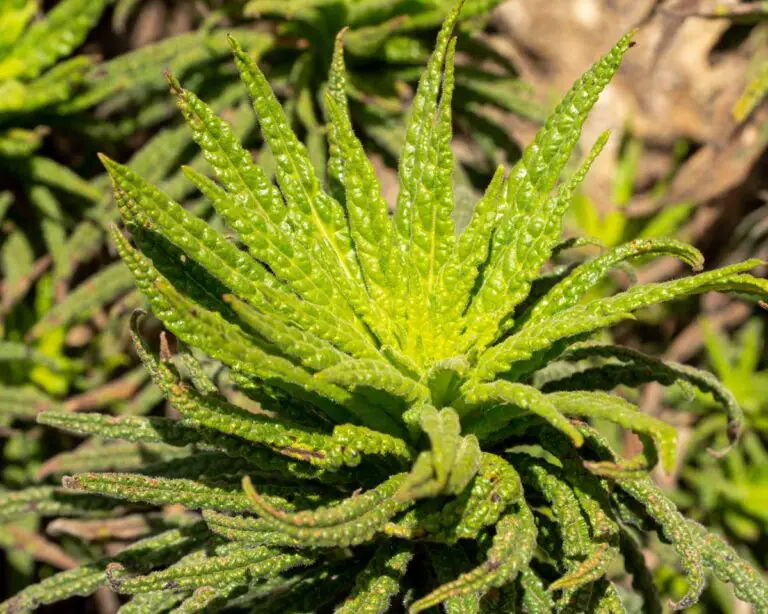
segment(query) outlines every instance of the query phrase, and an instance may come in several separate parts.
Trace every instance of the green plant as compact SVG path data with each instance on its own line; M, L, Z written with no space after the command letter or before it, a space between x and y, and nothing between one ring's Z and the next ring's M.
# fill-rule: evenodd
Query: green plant
M216 62L230 53L224 33L203 24L198 31L156 43L100 64L85 54L55 64L81 45L109 2L64 1L28 27L38 8L39 2L7 0L0 4L4 28L0 45L0 153L5 191L0 194L0 271L2 275L0 309L0 384L4 401L0 413L0 424L7 428L14 419L34 418L36 407L55 405L58 399L103 385L109 373L126 362L125 348L115 341L119 320L97 327L88 344L78 343L74 352L65 339L76 325L87 322L94 313L127 304L133 308L144 304L138 291L126 295L133 286L131 274L122 264L111 264L103 251L106 225L117 217L105 174L88 181L39 151L55 150L43 137L53 132L58 139L84 135L108 145L138 131L159 126L172 115L161 73L165 65L190 78L214 98L215 109L228 112L242 137L255 125L246 109L229 108L245 96L221 84L228 79ZM172 174L181 159L199 167L205 160L183 155L193 142L185 127L160 129L131 159L132 163L180 200L189 194L181 173ZM271 35L233 30L256 54L272 42ZM38 388L36 403L30 403L30 385ZM155 104L158 92L163 91L162 105ZM77 271L84 262L91 268Z
M0 17L4 26L0 40L0 153L6 165L21 157L27 157L40 147L45 131L36 125L50 116L71 114L79 109L70 107L72 99L80 92L87 73L93 64L93 59L83 55L61 61L79 46L99 19L108 2L101 1L68 0L60 3L44 18L27 27L39 8L36 0L4 0L0 6ZM69 170L48 160L37 162L22 170L40 182L53 174L52 181L62 174L65 186Z
M354 110L369 129L369 143L375 142L391 153L401 140L399 128L405 90L415 78L414 65L424 55L420 38L433 32L445 10L420 1L377 10L370 2L341 10L334 2L318 3L314 20L303 11L271 15L274 21L255 30L238 7L193 15L196 29L98 63L79 55L29 84L20 83L40 62L28 40L43 40L61 55L77 47L100 15L103 3L88 3L88 11L81 11L82 0L68 0L30 28L29 33L16 42L9 27L0 77L19 73L2 84L10 95L0 113L0 127L5 128L0 154L11 156L3 164L12 172L11 191L0 194L0 220L5 218L9 252L23 246L37 255L42 249L53 258L54 277L60 292L80 265L103 255L104 228L118 216L112 199L104 196L107 178L81 179L96 174L90 163L96 142L111 155L123 155L126 138L156 133L131 161L131 165L177 200L185 201L193 191L180 173L173 173L181 162L204 171L202 155L193 156L189 132L167 124L173 115L160 76L164 68L182 78L210 101L216 112L228 114L238 134L248 145L261 146L251 135L254 119L242 109L246 95L235 83L234 71L222 61L229 53L225 33L232 33L249 52L270 62L270 77L286 94L291 124L304 132L319 172L324 173L325 128L317 118L317 105L326 86L327 71L315 69L328 63L333 33L349 20L352 40L364 34L353 29L361 24L381 32L375 39L381 47L396 37L410 45L410 54L380 58L379 47L372 44L357 54L358 79L376 92L350 87L355 96ZM533 115L537 112L520 83L510 75L512 67L475 37L464 52L483 68L463 68L458 90L468 102L459 123L472 122L489 161L503 132L483 110L480 103ZM44 136L52 131L56 137L78 141L83 161L76 173L52 159L34 154L40 147L51 149ZM34 14L36 2L7 3L5 21L15 23ZM112 17L120 30L137 2L121 2ZM495 2L479 3L472 7L474 29ZM24 209L28 202L34 206L36 227L31 229ZM267 147L260 157L260 164L273 167ZM190 204L197 214L208 214L204 203ZM503 145L511 156L516 156L515 146L508 138ZM0 317L9 312L10 300L0 308ZM29 93L35 88L48 95L44 99ZM472 169L482 177L489 165ZM32 130L26 127L42 122L46 126ZM463 185L471 191L467 178L461 173ZM46 61L57 59L51 52Z
M735 450L721 463L706 450L723 445L720 431L724 424L722 417L715 412L713 399L707 395L698 394L693 409L702 415L695 427L687 444L681 476L684 488L680 492L680 504L710 526L719 526L739 540L755 546L766 532L768 520L764 508L766 476L765 468L768 451L765 443L768 439L768 370L758 370L764 347L764 326L757 319L747 322L734 342L715 332L707 322L703 323L708 362L745 411L747 430L742 448ZM759 556L759 547L754 553Z
M327 194L256 62L232 40L235 60L276 163L277 188L252 161L224 121L173 78L169 79L185 118L220 183L191 170L185 171L242 242L243 248L179 206L129 168L104 158L123 217L141 253L115 228L113 238L156 315L177 338L225 365L240 394L238 405L206 376L193 351L162 338L158 358L140 335L138 312L131 325L137 351L157 384L180 414L179 419L43 412L38 422L84 435L178 446L189 456L121 473L87 472L65 477L64 488L17 492L0 502L0 513L11 515L30 506L54 515L137 506L175 504L202 511L202 519L160 523L165 530L135 543L113 559L101 560L30 586L0 608L18 612L108 585L131 598L122 611L210 611L230 605L262 612L387 611L395 598L414 613L442 604L446 611L623 612L622 592L608 568L620 552L647 611L661 607L639 548L640 530L656 530L678 553L689 587L678 608L694 603L705 586L706 568L733 585L736 595L767 612L768 591L762 577L721 540L682 515L647 475L659 458L666 471L675 466L675 429L604 390L656 381L685 383L713 393L728 412L729 441L736 443L743 417L731 394L710 374L619 347L584 344L592 333L631 317L634 311L660 302L712 290L768 296L768 282L744 273L760 263L754 260L670 282L638 286L618 295L581 303L586 291L615 265L641 255L674 255L700 269L701 254L677 240L633 241L586 262L559 281L538 272L559 244L561 220L576 186L608 137L603 135L575 176L550 194L577 141L587 114L630 46L629 34L575 84L506 179L500 167L462 235L454 235L451 136L455 10L445 22L415 97L400 165L399 207L391 220L370 163L350 128L341 37L337 43L326 100L331 148L328 174L346 187L342 203ZM646 446L637 457L621 459L586 419L605 418L638 433ZM568 367L587 358L601 363L584 369Z
M33 264L31 250L23 249L26 240L21 230L14 230L0 250L0 269L3 273L2 314L0 336L0 492L10 492L41 483L75 461L75 466L96 469L121 469L136 466L146 458L139 446L105 446L91 442L81 450L70 451L71 437L35 425L36 415L45 410L82 411L96 408L122 412L141 413L152 409L162 398L141 366L137 367L128 352L127 318L136 306L143 304L142 297L131 291L133 281L130 272L120 263L112 263L74 287L57 305L55 275L49 272L34 280L40 266ZM41 516L31 509L28 514L0 520L0 545L8 551L8 569L2 576L2 590L16 590L38 579L37 560L59 567L75 565L78 559L45 538ZM50 262L48 256L37 262ZM30 300L19 300L28 294Z

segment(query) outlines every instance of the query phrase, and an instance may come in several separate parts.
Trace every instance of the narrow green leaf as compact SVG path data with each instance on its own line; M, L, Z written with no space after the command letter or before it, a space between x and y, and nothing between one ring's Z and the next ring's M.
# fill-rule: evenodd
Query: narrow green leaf
M396 514L402 511L410 505L410 501L398 499L395 495L406 474L397 474L378 487L361 495L344 500L335 506L297 513L286 512L271 505L263 496L255 490L249 478L244 478L243 487L249 501L261 518L273 528L294 538L306 545L321 547L330 547L356 545L367 542Z
M139 225L146 224L146 219L159 226L164 236L191 258L199 263L231 289L245 298L258 301L261 296L257 283L275 287L277 282L260 264L213 231L204 221L194 217L183 208L126 167L101 156L102 162L109 173L116 190L123 192L125 197L120 204L124 205L123 212Z
M348 422L348 414L344 408L348 408L375 429L390 433L399 434L402 429L383 412L374 412L351 394L333 385L312 378L310 374L282 357L265 353L257 344L255 339L246 335L240 328L224 320L220 314L206 309L182 296L152 265L148 260L135 251L116 229L111 233L121 256L133 273L139 287L149 300L155 313L168 327L175 334L188 344L198 347L236 369L266 380L273 379L289 389L295 395L321 407L323 411L340 423ZM317 396L307 391L318 391Z
M681 561L685 575L688 581L688 590L681 600L671 605L675 609L682 609L688 607L696 602L704 588L706 580L704 569L703 553L699 547L687 521L679 512L674 504L648 479L643 480L623 480L619 482L619 486L641 505L646 511L661 527L664 535L672 544Z
M62 452L53 456L40 466L35 475L36 479L40 480L50 475L59 475L67 473L104 470L111 471L121 471L139 468L143 466L148 462L155 462L179 458L188 459L190 450L159 443L140 444L131 442L109 443L104 444L94 441L89 441L79 446L74 450Z
M530 485L541 493L550 504L554 513L554 519L562 541L561 549L567 564L580 559L589 554L593 546L590 528L582 512L579 502L570 485L566 482L562 473L555 467L550 467L546 462L536 462L531 459L525 461L518 466L521 472L521 476L526 485Z
M7 614L33 610L40 606L58 602L73 596L88 596L98 588L107 585L107 577L106 570L109 563L113 562L135 569L150 569L155 566L172 562L199 544L206 535L204 523L199 522L192 525L172 529L138 541L126 547L113 559L108 559L55 574L38 583L30 585L12 598L0 604L0 613Z
M346 94L346 69L344 63L343 30L337 35L325 102L329 118L328 133L331 156L329 163L329 172L345 191L345 207L348 215L352 240L368 290L374 300L384 304L392 314L391 293L388 282L388 268L393 239L393 228L389 217L388 206L382 195L381 185L359 139L355 136L350 119Z
M209 556L202 550L196 552L169 568L143 576L123 577L122 573L112 571L113 579L111 583L119 592L130 594L150 592L166 588L169 584L175 588L195 588L203 586L223 587L235 582L241 582L273 576L299 565L305 565L312 562L313 558L296 553L286 553L262 546L251 546L235 543L217 547L215 555Z
M620 397L600 392L577 391L579 392L570 392L551 393L546 396L560 412L567 416L592 417L610 421L639 434L650 436L658 448L664 470L669 474L675 469L677 456L677 432L674 427L658 419L643 413L635 406Z
M167 613L184 599L185 594L168 590L164 590L147 593L141 593L134 596L127 603L123 604L117 612L117 614L152 614Z
M246 497L237 486L210 486L192 480L156 478L130 473L84 473L73 476L67 476L62 480L66 489L102 494L134 502L148 503L154 505L179 504L191 509L215 509L239 512L250 510L250 506Z
M66 299L56 305L43 316L30 330L27 334L27 340L33 340L38 339L49 333L54 329L87 319L93 312L108 305L132 287L133 279L129 270L122 263L116 262L102 269L81 283L67 295Z
M524 327L518 332L485 352L480 359L476 368L477 378L490 379L497 373L507 370L513 362L529 359L536 352L546 349L559 340L571 338L609 326L629 317L634 310L677 298L712 291L725 291L746 292L759 296L768 296L768 281L739 273L759 266L762 262L758 260L749 260L744 262L686 278L665 282L644 284L614 296L596 300L584 305L577 305L564 310L552 317Z
M488 257L491 237L498 220L497 205L503 200L504 168L499 165L481 200L475 205L470 222L459 238L458 243L441 271L436 294L447 327L454 321L454 326L460 327L461 317L469 302L470 296L481 267Z
M703 265L703 257L697 249L682 242L671 239L649 240L639 239L613 249L576 268L573 272L545 295L535 306L525 324L530 325L574 305L614 267L628 259L643 255L673 255L680 258L695 270L700 270Z
M429 391L423 384L403 375L389 363L379 360L361 359L363 360L349 360L321 372L315 377L323 381L327 381L351 390L361 387L367 387L384 392L400 400L407 406L420 402L426 401L429 397Z
M698 546L702 551L705 564L712 569L715 576L722 581L731 584L733 591L737 598L754 606L756 612L763 612L768 610L768 584L765 580L764 575L737 554L735 550L722 539L710 533L703 527L692 520L687 520L688 527Z
M396 227L403 248L413 258L414 241L417 234L422 233L422 240L432 227L431 223L423 224L427 220L431 221L432 216L421 216L417 208L417 201L422 185L426 173L434 172L434 167L428 169L428 156L433 145L431 137L434 129L443 70L452 32L458 19L461 8L460 2L444 22L438 35L434 51L420 80L416 95L413 100L411 113L406 132L406 141L399 163L400 186L395 217Z
M481 439L509 423L512 419L529 412L537 415L568 436L577 447L583 443L583 438L571 424L542 393L530 386L503 381L492 382L465 386L462 399L464 406L458 412L469 417L464 431L477 435ZM491 408L479 415L472 407L481 407L486 404L493 404Z
M620 384L633 387L650 382L658 382L667 386L677 383L689 384L704 392L710 393L726 411L728 416L727 434L732 445L737 441L743 429L744 421L743 411L732 393L712 374L690 366L655 358L633 349L620 346L588 345L571 349L562 356L564 360L577 361L594 357L610 359L614 358L626 363L621 365L608 364L586 369L565 377L547 382L543 387L543 391L558 390L609 390ZM729 450L727 449L716 453L721 455Z
M230 540L249 543L257 545L275 547L281 546L298 547L302 544L292 537L279 531L275 531L268 522L256 517L226 514L211 510L203 510L202 515L209 529L214 533Z
M42 516L51 516L70 515L74 516L87 515L96 512L111 511L115 506L115 501L111 499L66 492L59 488L46 486L32 487L17 491L11 491L0 494L0 521L4 521L14 517L32 512Z

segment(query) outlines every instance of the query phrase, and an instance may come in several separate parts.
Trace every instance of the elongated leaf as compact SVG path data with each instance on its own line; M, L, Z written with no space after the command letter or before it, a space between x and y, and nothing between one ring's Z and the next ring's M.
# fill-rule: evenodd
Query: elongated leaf
M393 367L386 362L370 360L349 360L321 372L317 377L322 380L327 381L352 390L359 386L366 386L387 393L409 405L421 401L425 401L428 397L428 391L425 386L403 375Z
M150 301L156 314L181 339L206 351L212 356L236 368L266 380L274 379L285 384L294 385L293 392L301 396L304 390L320 390L326 398L309 395L307 401L321 404L324 411L341 422L347 422L345 406L369 420L372 427L385 432L398 434L401 430L385 413L372 412L347 392L335 386L311 378L310 374L281 357L266 353L239 328L223 320L220 314L207 310L183 297L152 265L149 261L133 250L121 234L115 230L113 236L119 252L135 276L139 287Z
M102 444L98 442L87 442L74 450L62 452L49 458L35 473L38 480L53 474L61 475L67 473L105 470L122 471L140 468L149 462L155 462L173 459L189 459L190 450L158 443L143 444L128 442Z
M593 417L611 421L621 426L632 430L639 434L644 434L652 437L658 449L664 470L670 472L674 470L676 464L677 450L677 433L674 427L658 419L643 413L635 406L620 397L598 392L579 391L547 394L547 398L565 415L572 415L582 417Z
M431 104L425 104L421 139L427 142L426 150L420 151L422 145L416 150L418 165L415 170L419 180L414 185L416 192L413 207L414 211L412 219L413 227L410 241L411 263L424 278L424 289L428 296L433 293L439 272L453 248L455 241L454 223L451 216L453 209L453 192L452 177L454 160L450 146L452 133L450 107L454 84L453 70L455 39L450 41L446 51L441 97L433 119L426 114ZM450 21L446 21L444 28L450 27ZM427 129L428 123L435 124L431 129Z
M401 499L395 496L404 479L404 474L397 474L378 487L362 495L345 500L335 506L307 512L291 513L280 510L269 503L261 494L256 491L247 476L242 483L248 499L262 519L274 529L284 533L305 544L317 546L346 545L356 545L370 540L384 525L393 516L410 505L410 501Z
M570 563L583 557L589 553L593 545L591 539L589 526L571 486L565 482L564 476L554 467L550 467L545 463L539 463L528 461L522 464L522 477L527 485L531 485L543 494L550 504L555 514L557 527L562 539L562 551L564 556L570 559Z
M157 565L172 562L199 544L206 535L204 523L200 522L192 525L172 529L136 542L128 546L112 560L105 560L55 574L39 583L28 586L14 597L0 604L0 613L5 614L32 610L40 606L61 601L73 596L86 596L92 594L97 588L107 585L107 567L110 562L137 569L150 569Z
M192 128L195 139L225 188L226 192L192 169L185 169L185 173L211 201L230 226L237 231L254 256L267 263L273 271L293 287L299 294L316 303L332 304L345 308L344 302L334 295L333 283L318 261L300 243L284 222L287 213L279 192L270 182L262 170L253 164L249 154L240 144L228 124L216 116L211 109L190 92L179 88L178 83L171 81L178 95L180 106Z
M293 325L290 321L286 322L282 317L268 313L260 313L243 301L228 294L225 299L242 319L245 324L265 339L273 344L285 354L297 360L307 369L320 370L331 368L350 357L336 348L330 343L310 332L305 331Z
M693 385L701 391L710 393L726 409L728 416L728 436L731 444L735 443L743 430L744 418L743 411L732 393L710 373L686 365L654 358L636 350L619 346L588 345L571 349L562 358L574 361L594 357L619 359L628 365L615 365L609 364L580 371L561 379L552 380L542 388L546 391L552 390L585 389L612 389L620 381L623 385L634 386L653 381L666 385L671 385L676 382Z
M644 480L626 480L620 482L620 487L645 508L649 515L661 526L665 537L670 540L680 558L689 585L685 596L672 606L676 609L682 609L697 601L699 596L705 585L704 562L702 553L696 544L695 537L691 531L684 517L679 513L674 505L648 478Z
M720 538L708 532L700 525L692 520L688 520L688 526L692 535L703 551L704 562L720 580L731 584L736 597L749 604L753 605L758 612L765 611L768 607L768 586L763 575L735 552L733 548Z
M276 282L259 263L250 259L223 237L215 235L205 222L192 216L180 206L142 179L127 167L118 164L102 156L102 162L110 173L115 189L125 193L124 212L141 225L145 218L159 225L165 236L190 257L205 266L207 270L243 297L259 301L260 293L256 282L274 286Z
M269 523L257 517L224 514L213 510L203 510L203 516L210 530L216 534L223 536L230 540L262 546L277 547L301 547L301 542L283 532L274 530Z
M249 546L235 543L219 548L216 556L206 556L205 551L199 551L165 570L157 571L145 576L124 577L113 567L112 572L112 585L121 592L130 594L151 592L164 588L170 583L177 588L195 588L199 586L223 587L235 582L244 582L250 579L264 578L276 575L293 567L312 562L312 558L297 553L283 553L277 550L261 546Z
M435 48L427 67L420 80L418 89L412 105L412 109L406 133L406 144L400 159L399 175L400 183L395 221L399 237L414 264L413 256L414 242L418 240L423 244L432 231L432 215L422 215L417 206L417 200L424 180L431 181L430 174L435 172L435 167L429 168L428 158L431 152L436 153L431 139L438 110L438 99L445 60L452 31L455 26L461 7L457 6L443 24L438 37ZM421 273L429 270L428 264L426 268L419 266Z
M9 418L13 418L34 419L38 413L51 409L57 409L59 405L56 401L37 389L32 387L0 387L0 415Z
M252 509L248 499L237 484L215 484L211 485L188 479L177 479L157 478L129 473L83 473L72 476L67 476L62 480L65 488L76 491L83 491L108 495L121 499L158 505L177 503L192 509L209 509L240 512ZM290 487L269 485L260 487L267 492L266 496L270 501L277 502L283 506L292 506L283 496L292 494ZM307 493L305 501L315 500L316 496Z
M306 238L312 237L323 254L322 259L331 272L336 273L357 284L359 278L359 269L354 254L345 217L340 205L322 192L304 145L300 143L291 129L286 117L266 79L254 61L234 40L230 39L242 80L249 92L265 138L269 145L277 163L277 178L284 196L287 201L289 218L295 221L297 230Z
M695 537L687 523L676 507L649 478L620 480L617 483L621 490L638 503L660 527L664 536L673 546L680 559L688 584L688 590L680 601L670 604L675 609L682 609L697 601L705 585L704 559L702 550L696 545ZM601 435L590 427L583 425L579 428L601 457L605 460L616 462L618 458Z
M346 211L349 217L351 235L368 290L374 300L384 303L391 312L392 308L387 274L393 239L393 228L389 218L388 207L382 195L381 186L359 140L354 134L349 114L346 92L346 69L344 64L342 31L337 37L329 77L326 104L329 119L328 134L331 153L329 172L344 189Z
M497 429L505 425L511 420L527 412L537 415L568 436L577 447L583 443L582 436L545 396L535 389L529 386L502 381L495 382L470 386L463 392L463 400L467 408L462 413L467 413L473 406L488 403L499 404L483 414L471 418L466 427L467 432L473 433L481 438L491 434Z
M677 240L645 240L639 239L616 248L580 266L545 295L536 305L527 321L528 324L533 324L575 304L595 285L604 277L611 268L628 259L642 255L675 255L693 267L694 270L700 270L703 264L703 257L697 249Z
M503 225L496 231L488 248L491 256L484 269L482 278L466 316L468 330L464 336L461 348L468 348L474 345L485 347L497 333L498 326L514 307L520 304L525 293L529 291L540 268L555 248L554 239L559 233L562 216L570 204L573 193L585 176L607 141L607 132L597 142L575 175L566 183L562 184L556 195L545 201L540 218L533 217L533 231L518 232L513 236L509 236L515 228L529 223L529 215L525 213L510 213L503 221ZM537 239L541 240L545 232L551 232L552 220L547 217L553 215L557 228L541 245L533 243ZM514 168L507 179L507 188L515 179ZM490 316L480 320L480 314L491 310ZM507 296L498 289L508 288ZM524 259L525 255L530 257L531 263ZM505 250L502 255L498 255L499 250ZM483 305L490 300L491 306ZM525 277L521 274L524 267ZM507 237L502 243L501 237Z
M69 493L59 488L47 486L39 486L16 491L11 491L0 494L0 522L32 511L43 516L76 515L87 515L94 512L108 511L114 508L116 502L107 498Z
M27 335L27 339L32 340L40 338L52 330L87 318L96 310L109 304L132 287L133 279L129 270L120 262L109 265L93 275L80 284L69 294L65 300L59 303L46 313L32 328Z
M440 584L448 582L470 568L471 564L463 548L459 546L450 548L437 546L430 549L429 553L431 562L435 569L437 580ZM480 612L480 597L476 594L468 594L445 600L442 604L445 614L476 614Z
M184 593L175 592L168 590L166 591L158 591L147 593L141 593L134 596L118 610L118 614L156 614L159 612L167 612L184 600Z
M470 299L470 293L478 276L480 267L486 260L490 247L490 238L498 219L497 206L503 199L504 169L500 166L496 171L482 199L475 205L470 222L460 237L457 245L441 271L437 294L447 325L451 322L460 322L459 318L463 313Z
M673 299L709 291L728 291L747 292L759 296L768 296L768 281L739 273L761 265L760 260L749 260L744 262L679 280L641 285L612 297L600 299L587 304L571 307L550 318L523 327L521 331L485 352L477 367L477 377L484 379L491 378L495 374L508 369L513 362L528 359L536 352L550 347L557 341L577 336L611 325L628 317L637 309Z

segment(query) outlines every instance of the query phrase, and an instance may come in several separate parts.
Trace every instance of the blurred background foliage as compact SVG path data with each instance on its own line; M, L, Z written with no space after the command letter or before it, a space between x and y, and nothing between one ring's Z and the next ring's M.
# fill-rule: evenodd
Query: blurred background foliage
M261 62L319 171L326 173L326 144L322 99L334 37L344 26L352 118L382 180L385 197L393 204L396 194L395 152L401 147L403 118L440 23L454 3L442 0L60 0L0 0L0 471L0 493L34 485L49 489L68 470L132 468L148 457L167 458L174 449L108 442L79 445L79 440L35 425L35 414L45 409L143 414L169 411L127 345L127 316L144 302L106 239L105 229L118 215L95 155L100 150L123 162L216 225L204 202L192 199L193 187L176 171L182 163L206 171L162 78L168 70L229 120L264 168L273 166L230 60L226 34L231 34ZM467 219L469 202L486 185L498 163L514 163L559 94L625 31L638 27L636 48L600 101L584 132L587 146L607 127L614 133L574 204L567 232L584 239L558 257L553 275L596 251L634 238L677 237L698 245L713 266L753 257L768 259L768 9L761 1L665 0L466 0L458 48L454 113L458 226ZM768 351L765 314L755 305L717 295L644 312L638 323L614 330L616 341L713 370L735 394L747 413L750 428L739 447L721 459L709 452L724 447L722 418L709 399L648 385L641 400L644 410L673 421L681 433L682 461L674 475L662 482L686 513L724 534L738 550L764 569L768 563ZM149 529L146 518L115 522L48 521L46 510L25 506L0 518L0 601L33 580L112 552ZM670 258L647 266L641 259L615 275L598 292L678 275L678 263ZM684 581L663 551L653 565L668 598L684 594ZM698 612L744 612L723 585L713 584ZM119 604L111 593L99 592L94 601L71 603L72 611L116 612ZM622 445L639 446L630 435Z

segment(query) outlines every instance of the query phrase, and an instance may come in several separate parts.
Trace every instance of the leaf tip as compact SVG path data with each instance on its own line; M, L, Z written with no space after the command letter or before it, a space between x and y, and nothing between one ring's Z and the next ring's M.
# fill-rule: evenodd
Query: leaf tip
M231 33L227 33L226 37L229 45L231 49L235 55L239 55L243 53L243 49Z
M108 172L117 164L115 162L105 154L101 152L97 152L97 157Z
M336 48L339 52L343 49L343 43L345 35L349 31L350 27L349 26L345 26L339 30L336 36L335 41Z
M178 95L182 94L184 90L183 89L179 80L171 73L169 69L166 69L164 72L165 79L168 84L170 89L173 94Z

